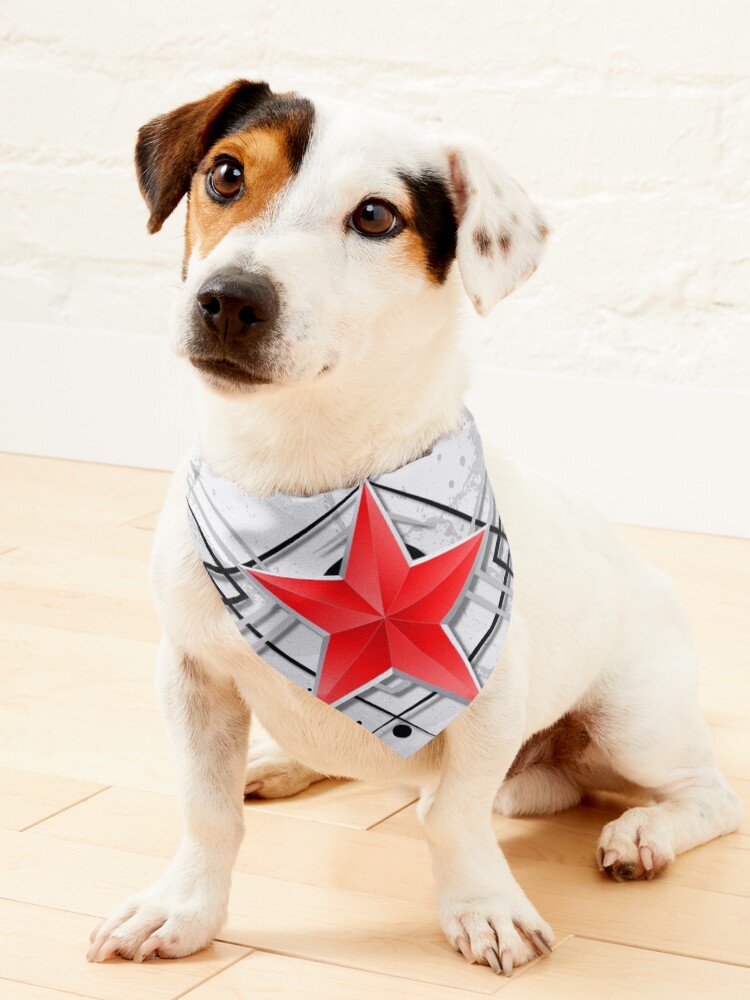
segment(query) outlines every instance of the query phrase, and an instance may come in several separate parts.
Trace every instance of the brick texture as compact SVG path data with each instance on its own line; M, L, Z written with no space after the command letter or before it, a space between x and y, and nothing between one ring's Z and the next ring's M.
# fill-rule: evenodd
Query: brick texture
M0 214L0 280L5 320L163 336L180 270L182 211L150 239L131 167L134 132L148 118L240 75L269 79L273 87L341 95L405 112L420 121L477 132L494 148L505 166L542 205L554 229L548 257L535 278L484 322L468 317L466 340L472 356L484 364L721 388L750 386L750 58L750 6L739 0L629 0L628 4L585 0L533 0L512 4L490 0L381 0L376 4L327 0L209 5L196 1L132 0L126 4L5 0L0 15Z

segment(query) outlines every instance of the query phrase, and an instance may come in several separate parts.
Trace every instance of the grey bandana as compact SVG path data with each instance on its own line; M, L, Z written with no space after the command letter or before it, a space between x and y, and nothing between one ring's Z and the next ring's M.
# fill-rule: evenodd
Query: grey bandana
M410 756L437 735L464 709L490 677L503 645L510 618L513 578L509 548L486 473L480 437L470 412L457 432L438 440L428 454L392 472L375 476L356 486L308 496L281 494L262 498L245 493L232 482L214 475L196 450L187 480L189 518L199 556L242 636L270 667L373 733L402 757Z

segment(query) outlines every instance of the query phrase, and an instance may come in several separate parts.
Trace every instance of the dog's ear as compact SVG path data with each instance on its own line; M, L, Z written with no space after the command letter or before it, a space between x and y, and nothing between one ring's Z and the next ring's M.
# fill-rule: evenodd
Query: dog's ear
M135 152L135 161L139 187L150 212L148 227L150 233L156 233L190 187L193 173L207 151L231 126L240 117L270 97L271 92L266 83L238 80L200 100L186 104L173 111L155 118L139 129Z
M462 137L446 146L453 206L458 224L456 257L465 289L478 313L486 316L493 306L529 277L536 270L549 230L539 211L531 202L521 187L501 170L488 150L471 137Z

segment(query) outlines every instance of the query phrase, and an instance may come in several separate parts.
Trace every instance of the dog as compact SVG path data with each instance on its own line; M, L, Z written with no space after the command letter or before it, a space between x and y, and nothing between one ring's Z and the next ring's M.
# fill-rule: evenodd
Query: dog
M642 560L589 508L503 456L491 453L486 460L512 548L515 574L513 617L499 663L478 696L441 734L407 759L267 666L239 635L197 554L186 516L187 459L174 475L156 533L150 577L163 632L157 670L159 695L177 759L186 833L174 859L158 881L113 912L93 933L89 960L181 958L207 946L225 920L232 868L243 833L243 792L262 797L290 796L327 775L419 786L419 812L432 856L440 921L450 944L468 960L504 973L550 951L555 937L516 881L493 834L490 814L545 814L573 807L585 790L645 790L651 804L630 808L603 828L593 856L601 871L618 880L654 877L683 852L737 828L742 807L720 773L697 696L697 672L684 618L669 579ZM466 376L457 335L463 292L482 316L535 271L549 233L541 213L481 143L468 136L432 133L394 116L335 100L273 93L266 84L242 80L147 123L137 135L136 169L154 233L187 195L183 280L176 317L176 349L196 370L201 454L214 471L253 495L312 494L354 484L417 459L460 422ZM251 711L270 735L247 751Z

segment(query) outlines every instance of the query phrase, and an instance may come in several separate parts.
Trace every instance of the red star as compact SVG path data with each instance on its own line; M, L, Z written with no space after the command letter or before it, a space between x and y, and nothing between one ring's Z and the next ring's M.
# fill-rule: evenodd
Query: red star
M486 529L481 529L444 551L411 561L368 482L362 487L343 577L293 578L256 570L246 571L283 604L328 635L323 662L317 678L316 695L329 704L336 704L388 675L392 669L428 686L470 702L479 688L465 656L452 637L445 620L461 594L478 557Z

